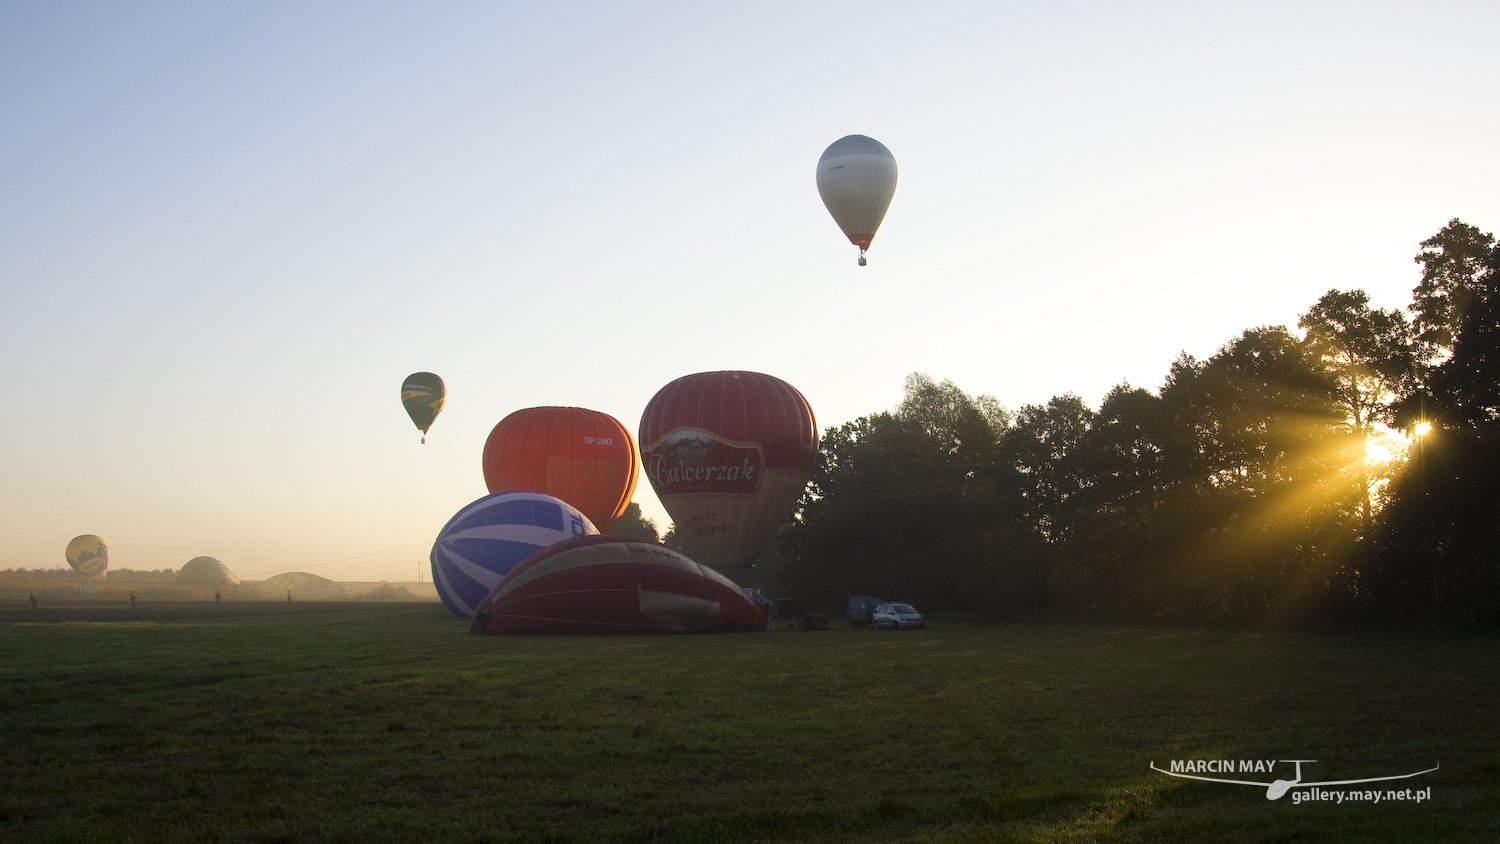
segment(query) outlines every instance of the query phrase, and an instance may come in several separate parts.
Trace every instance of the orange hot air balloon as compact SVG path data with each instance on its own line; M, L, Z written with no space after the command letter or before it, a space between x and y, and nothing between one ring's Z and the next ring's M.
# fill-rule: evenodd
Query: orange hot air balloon
M605 532L629 505L639 476L639 452L633 438L617 419L605 413L577 407L534 407L513 412L494 427L485 445L482 462L486 485L491 493L512 490L539 492L558 498L581 511L599 529Z

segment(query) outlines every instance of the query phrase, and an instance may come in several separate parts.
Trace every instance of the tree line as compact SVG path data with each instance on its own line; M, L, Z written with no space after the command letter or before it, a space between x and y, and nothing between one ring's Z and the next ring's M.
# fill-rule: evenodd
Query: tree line
M1420 246L1421 277L1407 311L1372 307L1364 290L1330 290L1301 315L1295 331L1281 325L1249 328L1204 360L1182 353L1157 391L1120 383L1094 409L1072 393L1010 412L991 396L971 396L952 383L913 373L897 409L865 416L824 432L818 466L797 511L778 537L787 579L802 598L834 609L851 592L911 601L923 609L1134 618L1338 620L1373 619L1500 624L1500 253L1493 236L1455 218Z

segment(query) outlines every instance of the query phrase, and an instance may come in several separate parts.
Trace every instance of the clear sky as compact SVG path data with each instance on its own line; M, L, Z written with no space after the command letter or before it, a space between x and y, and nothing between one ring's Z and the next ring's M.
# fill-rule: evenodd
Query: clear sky
M1016 407L1071 390L1094 404L1118 381L1157 388L1178 351L1204 356L1251 324L1290 324L1327 288L1364 287L1380 307L1407 305L1418 243L1456 215L1491 232L1500 227L1499 3L1464 3L567 4L7 3L0 5L0 360L8 411L0 415L0 568L61 566L66 539L90 531L110 541L113 568L175 568L199 553L217 556L245 578L299 568L344 580L411 579L448 516L484 491L479 454L490 427L515 408L574 404L612 413L633 430L655 390L679 375L724 367L769 372L801 388L825 427L895 405L905 374L919 370ZM813 179L821 150L850 132L882 140L900 163L900 188L864 269L821 205ZM424 447L399 405L400 380L416 369L442 374L451 398ZM636 497L665 529L667 519L644 479Z

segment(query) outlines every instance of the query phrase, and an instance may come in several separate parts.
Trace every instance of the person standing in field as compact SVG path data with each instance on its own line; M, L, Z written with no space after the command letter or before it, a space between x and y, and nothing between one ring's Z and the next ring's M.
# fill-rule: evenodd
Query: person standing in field
M137 607L136 605L137 599L137 595L136 597L132 591L129 595L131 606L134 611Z
M286 593L286 599L288 603L292 603L292 594L289 589Z
M35 594L30 592L29 597L30 601L33 611L34 612L38 611L38 603Z
M219 591L217 589L214 596L216 607L220 602L222 597Z

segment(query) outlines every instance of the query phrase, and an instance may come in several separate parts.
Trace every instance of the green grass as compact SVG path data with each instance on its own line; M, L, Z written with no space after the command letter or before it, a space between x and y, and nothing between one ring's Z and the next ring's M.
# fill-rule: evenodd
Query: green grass
M10 611L0 625L0 840L21 841L982 841L1480 841L1500 839L1500 641L1490 637L1404 632L1308 632L1097 625L976 623L939 617L927 631L894 633L840 628L826 633L640 638L475 637L439 607L343 604L286 608L72 612L68 623ZM1151 760L1218 758L1318 758L1308 780L1378 776L1443 766L1415 783L1433 788L1432 802L1334 806L1266 800L1262 789L1176 780L1147 770Z

